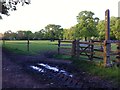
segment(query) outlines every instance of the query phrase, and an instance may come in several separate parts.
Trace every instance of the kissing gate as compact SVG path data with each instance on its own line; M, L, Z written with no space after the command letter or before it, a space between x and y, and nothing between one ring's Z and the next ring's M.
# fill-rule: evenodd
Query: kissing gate
M88 42L76 40L59 40L58 43L58 54L62 53L63 54L71 55L73 57L78 57L79 59L80 55L82 55L89 56L87 57L91 60L93 60L93 58L103 59L104 61L104 66L107 67L111 66L111 63L110 56L114 55L116 56L116 60L114 61L118 62L116 63L120 65L120 40L110 40L110 12L111 11L107 10L105 12L105 40L103 41L99 41L91 40ZM111 44L115 44L117 45L117 49L116 47L117 50L111 50ZM96 45L102 46L100 48L96 48L95 44ZM103 57L98 57L94 55L102 56ZM64 44L61 44L62 43Z

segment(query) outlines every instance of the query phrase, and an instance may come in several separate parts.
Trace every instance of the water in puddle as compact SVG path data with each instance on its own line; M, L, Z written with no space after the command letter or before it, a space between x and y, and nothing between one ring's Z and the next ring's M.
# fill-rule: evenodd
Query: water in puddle
M54 67L47 64L39 63L38 64L38 65L44 67L46 69L48 69L58 73L63 73L63 74L68 76L73 77L73 75L68 73L67 71L58 69L58 67ZM45 72L44 69L41 68L37 66L29 66L35 70L39 71L40 72Z
M39 71L40 72L46 72L44 70L36 66L29 66L35 70Z
M44 67L47 69L54 70L52 71L58 72L60 70L55 67L50 66L47 64L39 63L41 64L37 64Z

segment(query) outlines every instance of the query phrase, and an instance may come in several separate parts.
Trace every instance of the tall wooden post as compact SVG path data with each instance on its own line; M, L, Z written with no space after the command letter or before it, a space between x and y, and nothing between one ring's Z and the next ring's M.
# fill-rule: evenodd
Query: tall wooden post
M29 38L28 36L27 45L27 51L29 51Z
M110 12L111 11L107 10L105 12L105 35L104 48L104 66L106 67L110 66L110 51L111 47L110 42Z

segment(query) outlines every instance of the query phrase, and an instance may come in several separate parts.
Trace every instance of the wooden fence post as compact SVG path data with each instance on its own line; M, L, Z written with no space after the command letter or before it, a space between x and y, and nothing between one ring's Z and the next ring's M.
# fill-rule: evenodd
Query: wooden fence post
M117 43L117 53L118 53L116 57L117 61L117 64L120 65L120 43Z
M60 54L60 38L58 41L58 54Z
M75 57L76 53L76 40L75 40L73 41L72 42L72 51L71 54L72 52L72 57Z
M105 12L105 35L104 48L104 65L105 67L109 67L110 65L110 49L111 49L110 45L111 47L110 42L110 12L111 11L107 10Z
M79 40L76 40L76 55L78 59L80 55L80 51Z
M94 41L92 40L90 40L90 43L92 43L90 46L90 53L91 51L90 56L90 60L93 60L94 50L94 44L93 46Z
M27 51L29 51L29 39L28 37L27 44Z

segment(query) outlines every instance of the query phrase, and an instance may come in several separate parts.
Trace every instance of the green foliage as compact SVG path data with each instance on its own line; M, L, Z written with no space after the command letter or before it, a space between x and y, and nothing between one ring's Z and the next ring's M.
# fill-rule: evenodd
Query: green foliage
M63 32L62 34L63 30L63 27L62 29L60 25L50 24L45 27L46 33L48 37L48 38L53 40L56 39L62 39L63 37Z
M75 25L67 29L64 29L60 27L62 26L53 24L49 24L44 28L46 29L42 29L37 32L33 33L30 31L26 31L20 30L16 32L12 32L11 30L6 31L4 34L4 39L11 40L16 40L14 39L20 40L24 40L28 39L28 36L30 40L36 40L47 39L51 39L53 41L56 39L65 39L70 40L77 39L81 39L85 38L85 40L89 39L94 38L102 40L106 39L105 38L105 21L103 20L99 21L99 18L97 17L94 18L94 13L90 11L82 11L78 14L77 19L78 23ZM120 18L116 17L111 17L110 20L110 39L115 39L120 40Z
M112 32L114 33L116 38L119 40L120 40L120 18L118 19L117 19L115 27L117 29Z
M23 7L26 3L28 5L32 2L29 0L25 1L27 0L1 0L0 2L0 6L3 6L1 7L0 8L1 9L3 10L0 10L0 13L8 16L11 15L9 13L10 11L14 11L18 9L17 8L16 6L21 3ZM0 19L2 19L2 17L0 15L1 18Z
M33 38L33 34L30 30L26 31L19 30L21 31L17 31L16 36L15 38L18 39L24 40L29 38L29 39Z
M18 40L25 40L29 38L31 40L35 39L33 40L45 39L53 39L51 40L58 39L62 39L63 37L63 27L62 29L60 25L50 24L46 26L44 31L44 29L41 29L40 31L33 33L29 30L26 31L20 30L15 33L10 30L6 31L4 34L4 39L11 40L17 39Z
M64 32L63 36L63 39L70 40L76 39L75 38L75 31L76 27L74 26L69 29L64 29L63 34Z
M120 19L116 17L113 17L113 15L110 19L110 38L112 39L116 39L120 40ZM99 35L99 39L105 39L105 22L106 21L102 20L98 22L97 28Z
M15 38L16 34L10 30L9 30L5 32L4 35L4 39L10 39L10 40Z
M34 39L42 39L46 38L45 35L45 31L46 30L42 29L39 31L34 33Z
M114 32L116 31L116 27L115 27L117 19L117 18L112 16L110 19L110 30L111 28L110 37L111 39L115 39L116 34L115 36Z
M77 17L78 24L76 26L76 31L75 32L77 33L75 33L77 37L77 38L82 37L88 37L89 38L93 36L96 37L97 36L97 32L96 25L98 22L99 18L93 18L94 13L90 11L83 11L79 13ZM97 19L97 23L96 21Z
M97 38L101 39L105 39L105 22L106 21L102 20L100 22L99 20L97 27L96 25L99 35L99 37Z

